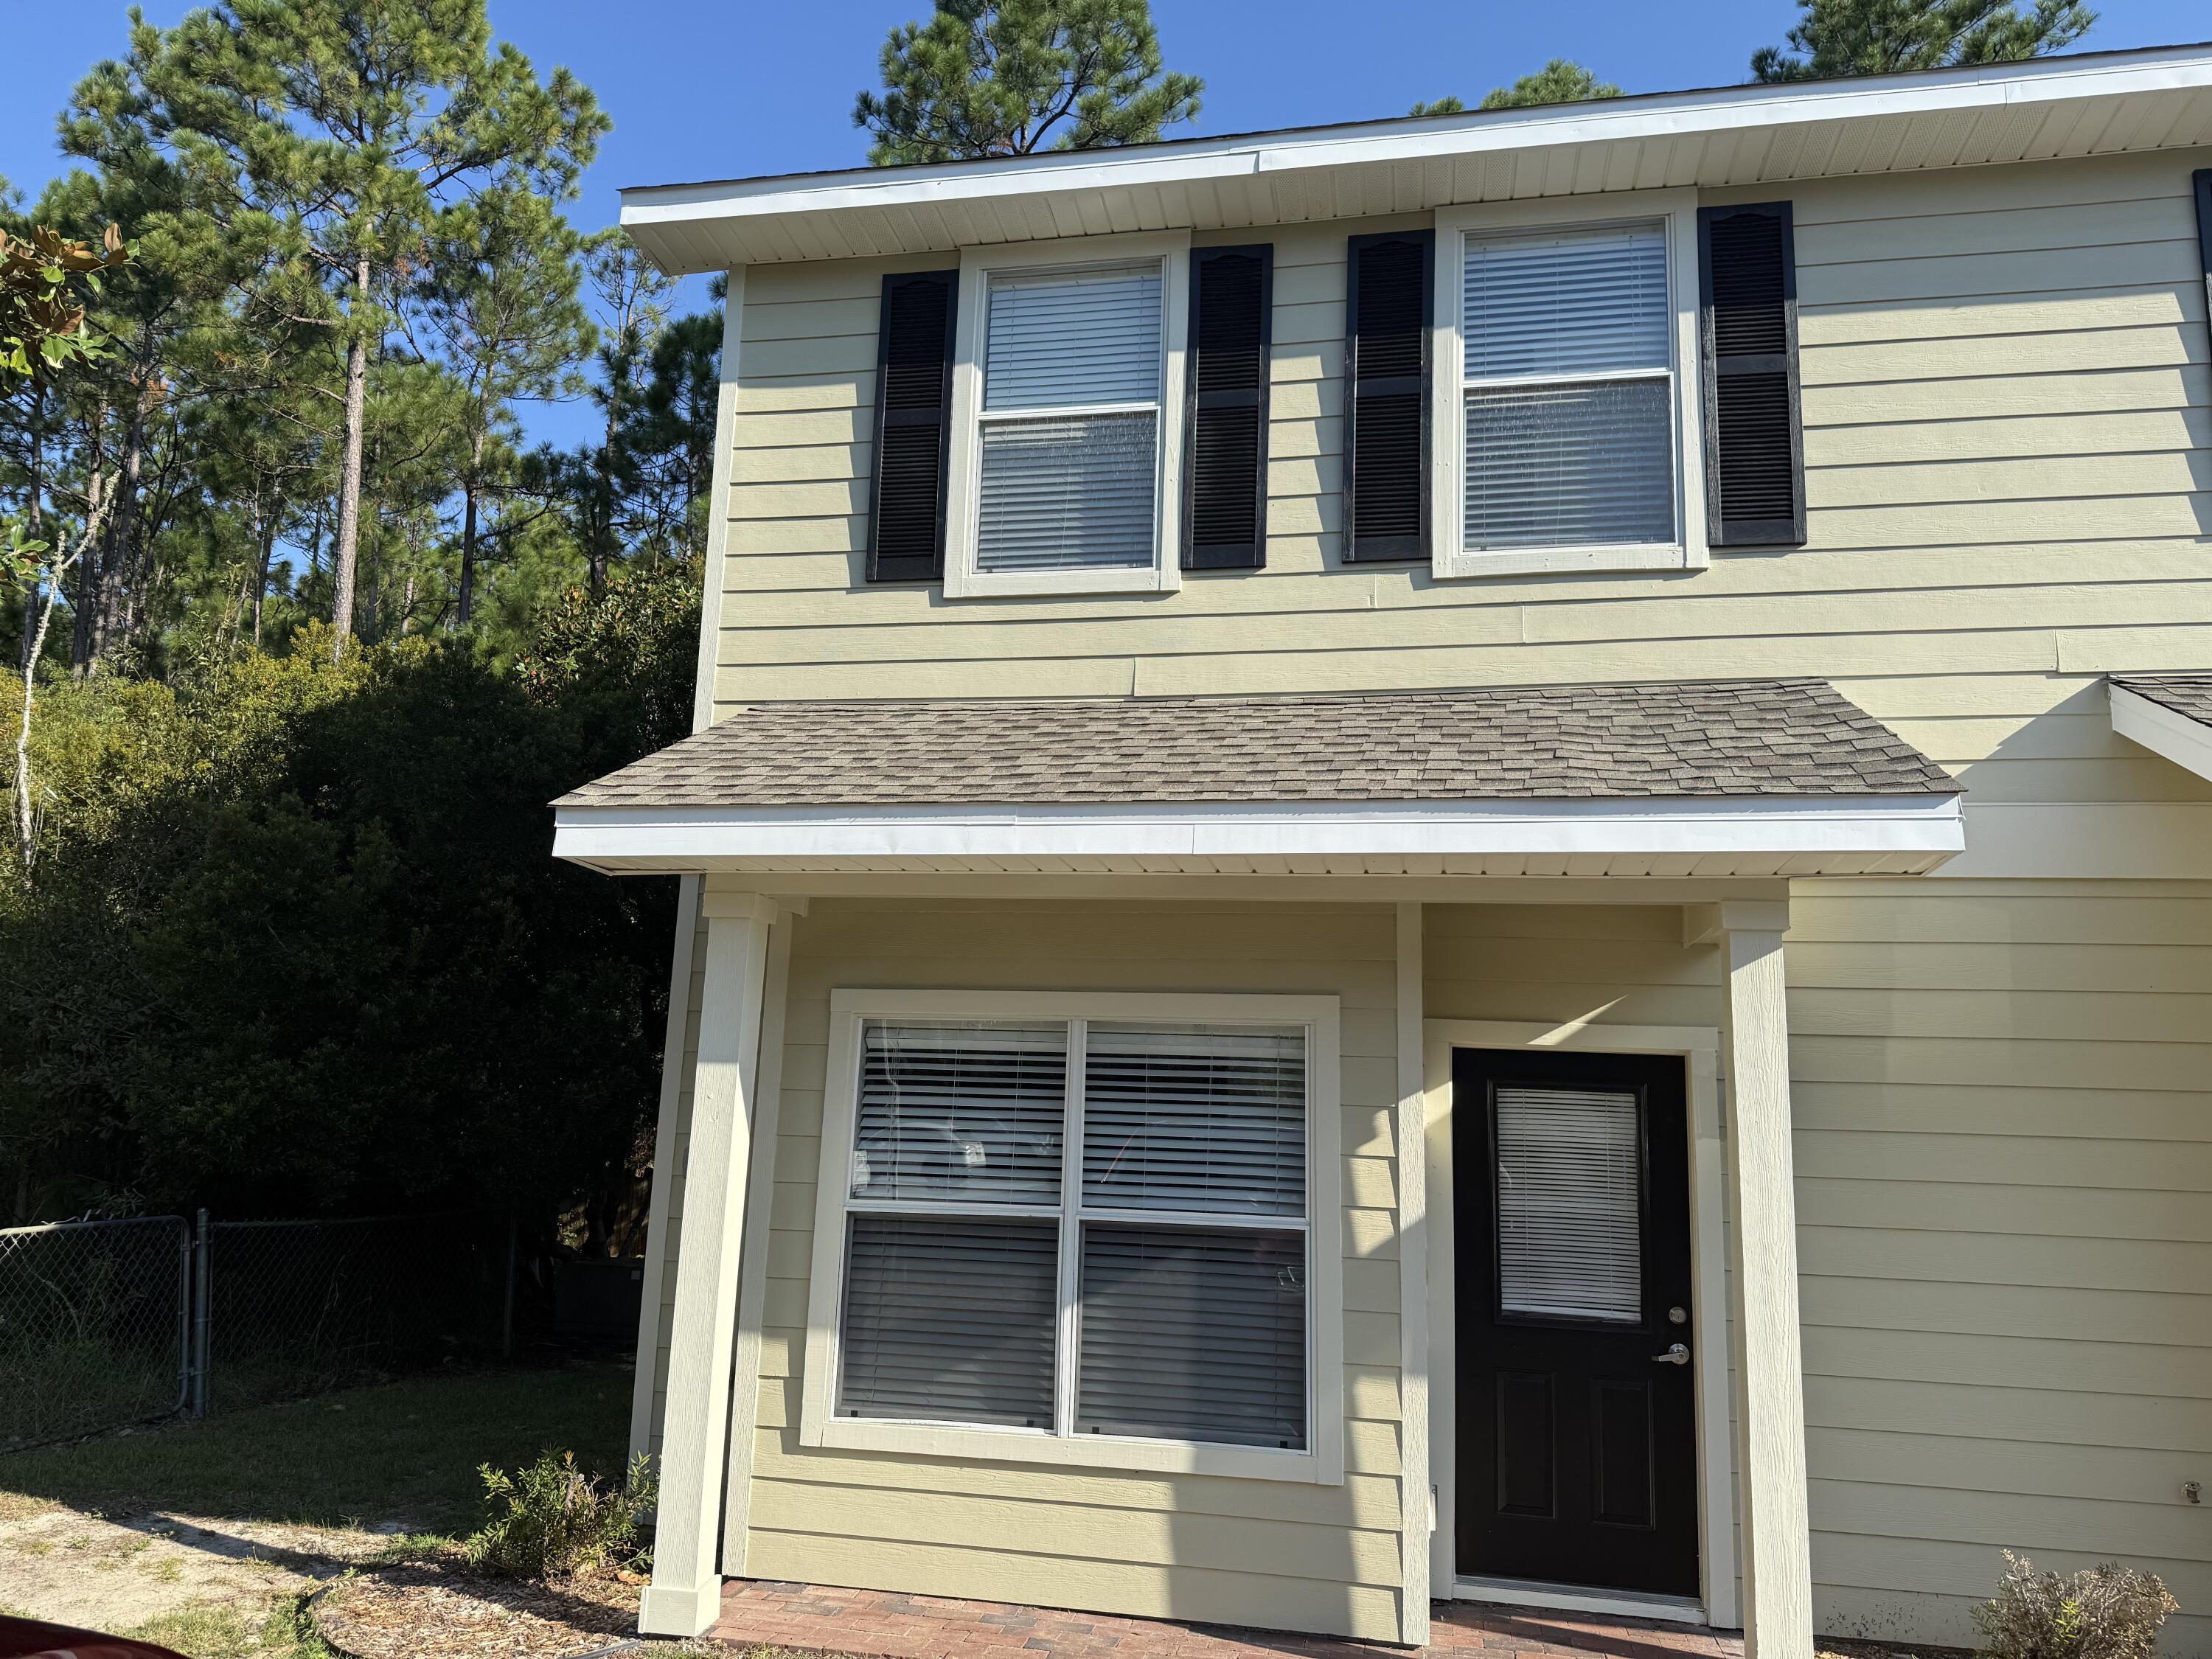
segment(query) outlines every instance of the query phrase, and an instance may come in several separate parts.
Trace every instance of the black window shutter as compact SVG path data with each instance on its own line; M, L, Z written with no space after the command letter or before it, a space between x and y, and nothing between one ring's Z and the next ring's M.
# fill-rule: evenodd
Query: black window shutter
M888 275L883 282L866 577L871 583L940 580L944 568L957 270Z
M1799 368L1798 314L1791 204L1784 203L1699 209L1698 223L1701 291L1701 358L1709 542L1717 546L1799 545L1807 537Z
M1352 236L1347 243L1346 350L1344 457L1345 478L1344 558L1347 562L1428 559L1430 556L1428 468L1430 438L1432 230Z
M1186 366L1186 434L1182 567L1187 569L1259 568L1265 564L1269 356L1272 337L1272 244L1193 249Z
M2200 262L2203 272L2209 320L2212 320L2212 168L2196 171L2192 176L2200 246Z

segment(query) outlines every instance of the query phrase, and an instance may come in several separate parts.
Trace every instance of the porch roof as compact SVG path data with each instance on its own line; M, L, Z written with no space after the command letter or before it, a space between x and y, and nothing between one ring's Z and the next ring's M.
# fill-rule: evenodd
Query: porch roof
M1296 873L1303 859L1350 873L1527 872L1530 859L1572 858L1574 874L1910 872L1931 867L1961 848L1957 785L1939 767L1818 679L1782 679L1542 686L1302 696L1012 701L799 702L744 705L708 729L557 800L556 854L609 870L1201 870Z
M2148 748L2204 778L2212 778L2212 672L2113 677L2109 683L2112 721L2117 733Z

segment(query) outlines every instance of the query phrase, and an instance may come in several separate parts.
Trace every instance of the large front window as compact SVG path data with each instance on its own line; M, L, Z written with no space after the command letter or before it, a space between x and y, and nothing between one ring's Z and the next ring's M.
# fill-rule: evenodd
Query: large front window
M1315 1251L1334 1249L1334 1233L1316 1238L1316 1025L1308 1020L1165 1018L1109 1009L1118 1017L961 1018L854 1015L846 1079L825 1130L824 1224L836 1230L834 1360L821 1374L834 1424L991 1431L1064 1443L1152 1442L1307 1455L1316 1442Z

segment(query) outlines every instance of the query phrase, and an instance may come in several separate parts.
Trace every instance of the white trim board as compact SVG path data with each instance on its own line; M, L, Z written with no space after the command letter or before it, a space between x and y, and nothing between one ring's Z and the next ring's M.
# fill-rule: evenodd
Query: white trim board
M2118 685L2109 686L2111 720L2114 732L2142 746L2200 776L2212 780L2212 729L2159 702Z
M1854 873L1868 861L1908 855L1924 871L1965 848L1960 797L1948 794L1895 795L1439 801L1376 804L1311 802L1194 805L860 807L655 808L562 807L556 811L555 855L604 868L739 867L745 860L805 860L809 867L836 870L842 860L912 860L939 870L970 860L995 869L1024 860L1148 860L1163 859L1483 857L1728 854L1771 869L1739 868L1732 873ZM1808 857L1823 860L1816 872L1796 863Z
M1740 86L1640 95L1589 103L1351 124L891 169L861 169L635 187L622 191L621 223L652 258L670 271L720 269L732 263L915 252L985 240L1027 240L1046 227L1079 232L1131 222L1115 216L1123 191L1156 193L1168 216L1151 221L1163 229L1245 222L1237 210L1301 202L1315 173L1362 167L1380 169L1385 201L1413 189L1413 210L1469 198L1454 190L1455 161L1479 162L1525 194L1534 180L1559 179L1546 193L1566 193L1580 178L1625 177L1673 185L1750 184L1820 172L1791 142L1792 133L1874 125L1877 129L1827 146L1832 170L1864 173L2202 143L2198 100L2212 83L2212 46L2199 45L2045 58L2024 62L1808 83ZM1607 144L1650 151L1644 167L1583 167L1571 152ZM1013 236L993 230L1001 220L1023 228Z
M1686 1063L1693 1297L1690 1337L1694 1354L1721 1358L1695 1366L1702 1622L1726 1629L1739 1623L1734 1466L1727 1322L1726 1241L1723 1222L1726 1176L1720 1099L1719 1033L1716 1028L1425 1020L1431 1474L1437 1493L1430 1570L1434 1585L1456 1587L1456 1366L1455 1217L1453 1183L1452 1051L1456 1048L1545 1048L1559 1051L1680 1056ZM1610 1601L1630 1592L1577 1591L1573 1594ZM1486 1594L1477 1599L1519 1600L1522 1597ZM1591 1610L1622 1612L1608 1604Z

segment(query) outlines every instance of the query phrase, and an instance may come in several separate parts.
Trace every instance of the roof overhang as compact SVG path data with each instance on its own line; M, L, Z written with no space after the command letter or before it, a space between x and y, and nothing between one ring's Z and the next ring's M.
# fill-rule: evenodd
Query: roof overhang
M2116 734L2136 743L2202 777L2212 781L2212 726L2117 683L2109 687L2112 726Z
M807 808L558 807L554 854L605 872L909 873L1146 873L1689 877L1918 874L1937 867L1965 847L1960 796L1945 793L1887 795L1265 804Z
M1421 211L1456 204L1650 188L1755 185L1788 180L2114 154L2212 144L2212 45L2192 45L1889 76L1650 94L1586 103L1355 124L954 163L639 187L622 191L622 224L655 264L676 274L754 264L947 251L961 246L1134 229L1212 229Z

